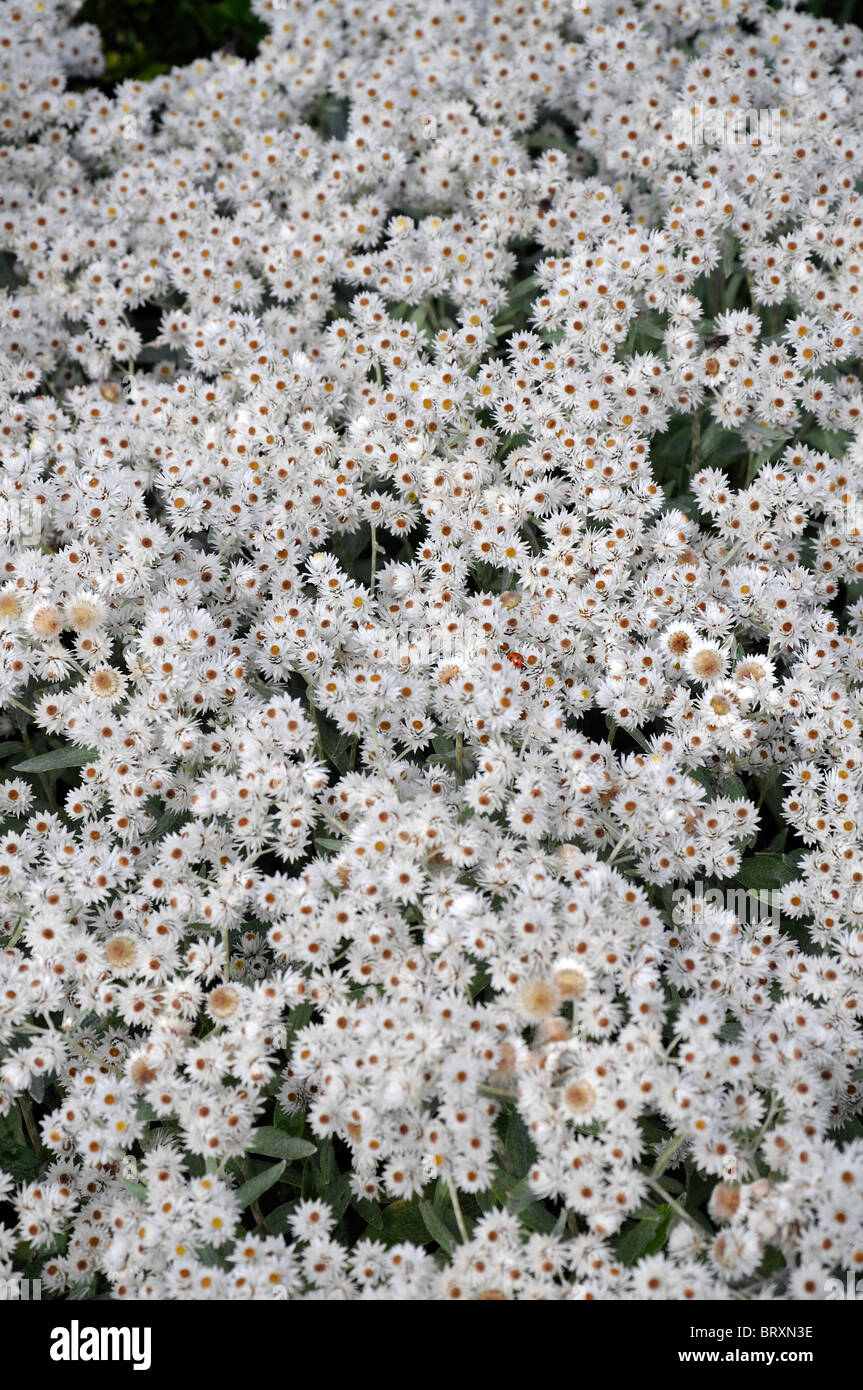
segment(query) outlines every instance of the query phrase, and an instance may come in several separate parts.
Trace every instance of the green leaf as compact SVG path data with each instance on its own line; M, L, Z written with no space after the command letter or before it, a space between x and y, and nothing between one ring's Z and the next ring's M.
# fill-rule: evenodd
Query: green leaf
M318 1149L316 1166L317 1171L316 1176L317 1195L325 1200L329 1189L339 1175L333 1146L331 1140L324 1140Z
M442 1216L450 1210L451 1203L450 1190L447 1182L444 1178L440 1178L435 1182L433 1191L432 1204L435 1211L438 1216Z
M314 1005L310 1003L301 1003L293 1008L288 1018L285 1036L285 1046L289 1050L295 1034L308 1023L314 1012Z
M786 1260L781 1250L774 1246L768 1244L765 1248L764 1255L759 1271L763 1278L768 1276L786 1267Z
M419 1202L419 1210L427 1231L431 1238L448 1253L452 1254L455 1244L455 1237L443 1220L435 1211L432 1205L427 1202Z
M503 1202L511 1213L524 1220L526 1212L532 1211L535 1217L535 1208L539 1205L530 1186L528 1176L524 1177L513 1185L513 1178L508 1174L496 1171L493 1181L493 1188L499 1195L499 1200Z
M267 1215L266 1222L268 1231L274 1235L282 1235L288 1232L290 1218L297 1205L296 1200L281 1205Z
M554 1231L557 1221L553 1213L546 1208L540 1201L534 1200L522 1205L523 1197L519 1201L518 1217L522 1226L529 1230L545 1234L549 1234Z
M379 1205L370 1199L360 1198L353 1198L350 1205L364 1221L378 1233L383 1233L383 1215Z
M238 1187L235 1193L240 1208L244 1209L256 1200L280 1179L286 1167L286 1160L282 1161L261 1172Z
M398 1199L385 1208L383 1215L383 1240L389 1245L404 1243L423 1244L427 1241L427 1233L416 1199Z
M351 1175L345 1171L330 1181L325 1191L319 1189L319 1195L329 1204L335 1221L339 1221L346 1211L352 1200Z
M28 759L14 766L12 770L17 772L36 773L61 770L66 768L79 767L94 761L98 756L98 752L94 749L66 746Z
M519 1113L513 1109L508 1120L504 1142L505 1149L519 1178L524 1177L536 1158L536 1149Z
M722 788L722 794L733 800L747 800L748 796L746 788L740 777L733 775L727 778Z
M226 1270L229 1268L228 1262L224 1254L210 1245L202 1245L197 1248L197 1255L203 1265L210 1268L214 1267Z
M687 769L690 776L702 786L707 793L709 799L712 799L713 793L713 785L707 771L703 768Z
M147 1195L147 1189L145 1184L129 1180L122 1178L117 1179L123 1187L133 1196L143 1201L146 1201Z
M180 812L169 810L157 816L156 822L151 829L146 832L145 838L149 841L159 841L166 836L177 831L191 819L189 812Z
M356 741L355 734L341 733L336 726L325 720L325 717L318 713L318 717L322 726L322 741L325 757L340 773L344 774L348 771L350 760L350 753L352 746Z
M775 769L770 773L759 779L763 804L770 810L777 827L782 827L784 822L783 809L783 785L781 770ZM776 850L777 846L772 845L765 847L769 851Z
M668 1234L672 1213L672 1209L665 1203L653 1209L620 1237L616 1243L616 1252L619 1259L628 1266L634 1265L641 1259L648 1255L657 1253L662 1249Z
M43 1100L47 1082L47 1078L43 1075L38 1075L28 1088L28 1095L39 1105Z
M749 889L775 889L799 877L799 872L795 864L780 856L763 853L758 853L742 859L736 878L740 884Z
M848 431L840 431L829 432L818 428L812 428L807 433L806 442L808 446L829 453L836 459L844 458L851 436Z
M304 1159L316 1153L316 1145L306 1140L293 1136L278 1128L266 1126L254 1130L249 1148L250 1152L285 1160Z

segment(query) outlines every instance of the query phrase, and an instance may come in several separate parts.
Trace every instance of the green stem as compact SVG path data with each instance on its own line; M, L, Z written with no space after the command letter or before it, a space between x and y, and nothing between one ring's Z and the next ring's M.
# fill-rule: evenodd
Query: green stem
M469 1238L468 1233L461 1208L458 1195L458 1191L452 1175L448 1175L447 1180L448 1188L457 1224L462 1242L466 1243Z
M612 864L628 839L633 830L629 826L620 837L617 842L607 862Z
M318 756L322 762L326 761L326 757L323 742L317 711L314 699L314 687L311 681L307 681L306 686L309 710L315 725L316 733L316 745Z
M692 418L691 441L691 466L693 471L697 471L701 466L701 413L699 408L694 413Z
M265 1234L269 1234L269 1229L265 1218L260 1207L259 1200L255 1199L250 1204L250 1209L259 1229ZM252 1176L251 1168L248 1162L245 1158L237 1158L237 1164L242 1174L244 1181L249 1181Z
M15 946L20 938L25 924L25 919L23 919L18 923L4 949L8 950Z
M377 528L373 523L371 526L371 565L370 588L373 597L376 590L376 572L377 558L379 551L377 540Z
M35 714L31 709L11 695L6 697L8 701L28 717L28 720L32 722L35 721Z
M37 1158L41 1160L42 1156L42 1147L38 1130L29 1100L26 1096L20 1096L19 1105L27 1132L34 1152Z
M50 810L55 813L58 811L56 800L52 789L43 772L38 772L37 776L41 786ZM19 726L22 738L28 757L32 756L32 748L26 728Z
M675 1198L671 1196L661 1184L649 1175L647 1182L673 1211L695 1229L704 1238L708 1233L680 1204Z
M685 1142L686 1135L680 1134L673 1137L662 1151L650 1176L652 1181L662 1176L674 1155Z

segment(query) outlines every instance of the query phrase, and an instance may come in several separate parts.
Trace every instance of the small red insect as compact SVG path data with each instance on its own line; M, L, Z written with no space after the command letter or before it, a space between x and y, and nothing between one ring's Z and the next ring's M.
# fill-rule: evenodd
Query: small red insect
M524 657L519 652L508 652L506 655L511 664L517 669L522 669L524 665Z

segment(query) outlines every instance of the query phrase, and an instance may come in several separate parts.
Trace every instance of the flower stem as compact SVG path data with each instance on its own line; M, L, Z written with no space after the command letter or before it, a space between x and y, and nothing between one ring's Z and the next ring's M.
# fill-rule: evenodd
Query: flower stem
M452 1175L448 1175L447 1180L450 1196L456 1220L462 1242L467 1242L469 1238L466 1226L461 1208L456 1185Z

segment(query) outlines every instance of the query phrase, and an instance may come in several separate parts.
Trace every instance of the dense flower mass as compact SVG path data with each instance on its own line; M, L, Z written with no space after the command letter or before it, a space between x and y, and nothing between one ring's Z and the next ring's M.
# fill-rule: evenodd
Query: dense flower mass
M0 1272L37 1271L47 1293L123 1298L580 1299L822 1298L831 1273L863 1270L863 513L863 32L755 0L317 0L256 0L269 32L253 62L223 53L104 94L98 36L68 0L4 0L0 8L0 315L0 753L0 1162ZM738 113L771 114L740 137Z

